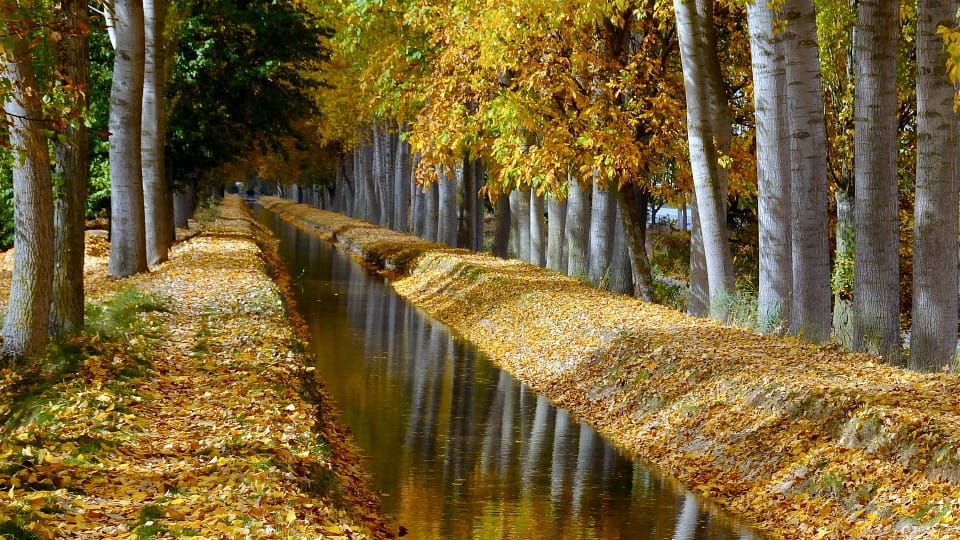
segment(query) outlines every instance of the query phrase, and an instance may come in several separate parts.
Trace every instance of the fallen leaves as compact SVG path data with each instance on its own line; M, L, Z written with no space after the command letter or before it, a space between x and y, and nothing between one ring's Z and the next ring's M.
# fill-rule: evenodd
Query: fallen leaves
M210 538L359 538L388 536L366 486L366 479L341 428L330 421L321 422L317 405L304 401L300 393L305 361L279 288L266 274L262 253L254 239L255 227L234 199L221 208L221 218L201 234L175 246L170 260L145 274L117 280L105 278L97 239L88 251L87 289L89 302L106 306L107 322L69 344L79 365L48 385L28 385L24 375L4 369L0 385L0 515L1 533L36 537L137 538L192 536ZM116 299L132 294L135 298L124 304Z
M569 411L591 422L622 447L675 476L696 490L777 538L960 538L960 375L915 373L876 363L874 358L843 353L835 347L808 345L795 340L764 337L593 288L534 266L450 249L342 216L275 199L261 201L294 221L329 236L364 261L387 269L398 292L465 337L513 374Z

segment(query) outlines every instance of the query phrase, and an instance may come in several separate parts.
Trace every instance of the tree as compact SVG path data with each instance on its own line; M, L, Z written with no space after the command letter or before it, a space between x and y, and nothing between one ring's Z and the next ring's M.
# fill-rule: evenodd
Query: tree
M2 42L2 75L9 90L3 106L9 127L10 144L15 154L13 181L15 236L14 261L10 295L2 332L2 355L13 360L20 360L41 353L47 342L53 287L53 255L54 244L51 164L40 92L30 57L28 28L18 26L18 14L13 13L6 25L7 36Z
M141 135L145 45L143 4L133 0L116 0L113 4L108 23L114 27L115 49L113 81L111 90L110 113L111 242L109 265L109 275L119 277L147 271L141 143Z
M793 287L790 327L792 333L812 342L828 342L830 335L830 264L828 243L826 153L822 90L820 80L816 18L813 0L785 0L783 7L787 28L783 37L783 45L786 58L786 81L791 163L790 196Z
M718 167L718 157L715 130L711 117L711 96L708 78L710 74L705 60L708 55L716 54L716 46L709 47L704 39L707 20L698 13L712 12L712 0L696 0L706 2L709 8L702 10L698 9L693 0L674 0L683 69L685 92L687 100L687 124L690 158L696 192L697 208L706 261L711 309L721 309L719 300L735 292L734 276L725 216L725 193L722 189ZM718 312L715 316L725 320L726 313Z
M944 285L958 282L958 265L957 241L958 227L958 165L957 150L960 140L958 117L954 109L954 87L947 74L947 54L938 28L953 26L958 7L957 0L919 0L918 5L917 54L917 156L913 254L914 258L912 316L909 365L912 369L929 371L952 367L955 361L958 319L958 301L956 288Z
M143 4L145 36L145 56L142 107L142 176L144 200L145 244L148 265L158 264L166 260L175 235L172 211L172 199L165 171L165 75L166 52L164 44L164 31L168 0L145 0Z
M789 149L787 145L785 99L786 89L785 62L781 40L776 34L774 23L776 18L770 3L764 0L754 0L748 4L748 22L750 31L753 74L757 164L759 245L758 322L762 331L769 332L777 330L777 325L791 321L791 302L793 287L790 208L790 178L788 169Z
M56 185L54 205L54 249L55 265L49 330L53 336L79 330L84 324L84 250L85 210L89 169L89 142L88 129L80 116L86 111L89 100L88 53L89 27L87 2L80 0L66 0L61 4L65 19L63 37L58 54L60 71L72 87L79 91L72 93L73 119L63 128L63 137L54 141L54 158L59 181Z
M896 78L896 50L899 31L898 3L881 0L861 0L854 35L855 89L855 216L854 331L854 345L857 350L878 354L894 365L900 362L898 251L897 113Z

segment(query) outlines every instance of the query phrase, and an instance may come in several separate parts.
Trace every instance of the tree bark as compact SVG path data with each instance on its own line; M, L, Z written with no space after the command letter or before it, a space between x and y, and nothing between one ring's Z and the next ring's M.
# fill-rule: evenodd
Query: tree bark
M591 206L588 192L579 182L576 178L569 178L569 193L567 203L566 236L566 244L568 248L568 257L567 276L588 280L590 273L590 248L589 235Z
M590 246L589 273L590 281L595 287L609 289L611 266L613 254L614 221L616 217L616 203L615 194L594 176L592 187L590 230Z
M110 100L109 125L111 134L109 151L111 186L111 244L108 271L111 276L121 277L147 271L147 262L141 151L141 137L145 42L143 6L141 2L130 0L115 0L111 20L107 22L115 28L116 38L114 65Z
M457 199L458 187L455 174L447 174L441 170L441 166L437 166L437 185L439 198L438 217L438 241L457 248L458 216L458 210Z
M548 230L547 253L546 262L547 268L561 273L565 272L567 267L566 254L566 247L563 236L565 229L567 208L566 207L566 201L561 201L554 196L549 195L547 200L548 224Z
M958 117L954 109L954 87L945 71L947 58L942 37L936 33L939 26L953 27L958 7L957 0L919 0L918 6L917 69L917 166L914 229L913 299L909 365L911 369L926 371L951 370L955 362L958 320L958 300L956 288L943 285L958 282L958 187Z
M403 139L403 133L410 128L402 127L397 137L397 145L394 170L394 183L396 191L396 197L394 203L394 227L401 232L407 232L411 231L410 219L412 183L412 158L410 144Z
M60 179L54 202L54 249L55 265L49 330L51 335L67 334L82 329L84 320L84 301L85 207L87 194L89 141L88 130L82 121L78 121L65 128L66 141L54 141L55 162ZM78 88L86 88L88 83L88 59L89 27L86 2L81 0L64 0L63 5L67 28L60 60L60 69ZM76 112L85 111L88 103L87 92L79 92L74 105Z
M542 267L546 267L546 253L545 246L546 236L544 216L545 210L545 200L543 195L537 195L534 189L531 188L530 194L530 263Z
M169 188L165 171L164 145L165 141L165 108L164 104L165 70L164 26L168 0L145 0L143 4L145 36L145 56L142 107L142 176L143 180L145 235L147 261L150 266L167 261L169 251L174 239L173 217L167 204Z
M509 244L511 224L511 209L508 194L498 194L495 201L495 227L492 251L493 255L504 259L508 257Z
M2 355L16 362L42 352L47 342L53 287L54 259L53 200L50 158L39 91L25 37L12 34L8 43L13 47L0 56L3 60L3 68L0 73L9 83L10 92L3 107L7 115L10 145L14 153L13 181L14 225L15 229L13 263L10 294L2 331Z
M716 46L709 48L705 46L704 25L692 0L674 0L686 97L688 139L691 163L697 199L699 220L706 263L711 310L718 310L711 314L721 320L727 319L720 300L724 297L735 293L734 274L725 217L726 195L722 190L721 179L718 170L718 156L711 116L711 103L709 75L705 59L709 54L716 54Z
M758 325L761 332L768 333L783 331L790 322L793 285L791 230L791 194L789 168L789 144L785 106L786 84L786 71L781 39L774 31L775 14L766 1L752 1L747 4L751 46L751 60L753 72L757 167L759 244Z
M783 5L784 15L788 23L783 38L786 61L786 81L791 160L791 230L793 280L793 292L791 308L791 333L811 342L827 342L830 337L830 267L827 212L826 147L823 110L824 106L821 84L815 10L813 0L786 0Z
M856 257L854 290L855 346L857 350L878 354L892 364L900 364L898 250L897 117L896 82L896 54L899 26L898 4L884 0L860 0L858 18L854 34L855 79L857 83L855 93L855 183Z
M631 259L631 265L633 273L633 295L651 303L654 299L654 291L651 267L646 249L647 229L647 211L648 197L645 192L641 193L641 188L633 184L626 184L617 193L617 201L626 237L626 243Z

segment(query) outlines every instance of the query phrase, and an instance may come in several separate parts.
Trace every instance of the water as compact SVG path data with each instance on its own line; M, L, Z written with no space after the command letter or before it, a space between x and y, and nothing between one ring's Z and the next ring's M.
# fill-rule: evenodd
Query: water
M261 208L257 216L281 239L280 252L293 278L298 309L308 323L319 377L342 412L340 420L351 428L356 442L368 458L364 464L382 493L383 509L407 529L409 539L454 539L754 539L758 536L642 463L624 456L593 430L515 380L442 325L398 297L386 283L313 234L293 227Z

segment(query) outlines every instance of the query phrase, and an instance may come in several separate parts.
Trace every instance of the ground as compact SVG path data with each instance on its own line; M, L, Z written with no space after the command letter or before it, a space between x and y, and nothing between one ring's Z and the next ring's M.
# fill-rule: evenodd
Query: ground
M557 404L593 424L618 446L674 476L690 487L775 538L960 538L960 376L953 374L919 374L884 364L872 356L848 354L837 347L760 335L590 287L579 281L526 264L448 248L343 216L277 199L260 201L291 221L328 237L369 265L392 278L395 290L472 342L503 367Z
M272 254L271 240L251 221L239 198L230 198L204 225L178 232L187 239L174 246L170 260L140 275L114 280L105 275L109 246L102 234L88 234L85 281L89 306L86 332L51 348L51 357L29 369L3 369L0 389L0 536L16 538L385 538L390 536L346 432L337 424L311 372L300 325L283 293L283 271ZM9 254L0 263L0 297L5 303L9 288Z

